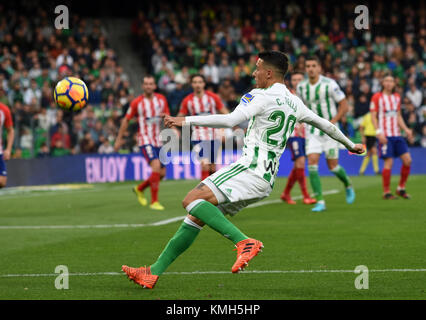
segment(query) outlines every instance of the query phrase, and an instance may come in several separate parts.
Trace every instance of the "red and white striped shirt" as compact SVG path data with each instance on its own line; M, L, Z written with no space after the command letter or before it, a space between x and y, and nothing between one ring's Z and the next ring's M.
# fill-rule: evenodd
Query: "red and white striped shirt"
M3 144L2 140L3 126L6 128L9 128L13 126L13 123L11 113L9 108L5 105L1 103L0 104L0 156L3 152L2 144Z
M161 114L171 115L166 98L160 94L154 93L152 99L148 99L143 94L139 96L132 101L125 117L129 120L134 117L136 117L139 125L138 144L141 146L149 144L156 147L160 147L162 144L160 138L160 132L162 120Z
M370 104L370 111L377 112L379 129L382 130L383 134L388 137L400 136L401 135L397 119L398 113L401 107L401 99L399 93L394 93L390 95L383 94L382 92L378 92L373 95Z
M218 110L221 110L224 106L224 105L218 95L206 90L202 97L200 99L193 93L190 94L183 99L179 113L180 113L186 116L188 115L192 116L216 114ZM201 140L203 141L208 140L213 140L215 136L215 129L213 128L194 126L192 136L192 140L196 141Z

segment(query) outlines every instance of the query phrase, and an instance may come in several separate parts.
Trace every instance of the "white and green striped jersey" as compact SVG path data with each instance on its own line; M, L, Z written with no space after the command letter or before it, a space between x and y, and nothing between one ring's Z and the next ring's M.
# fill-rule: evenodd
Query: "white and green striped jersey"
M273 185L278 170L280 158L285 149L287 141L294 129L296 123L304 114L307 109L299 98L288 90L284 84L276 83L270 87L265 89L254 89L247 94L243 96L239 105L236 109L241 110L246 116L250 120L244 141L243 154L239 162L250 169Z
M353 148L354 144L344 136L336 126L317 115L306 107L300 98L290 92L283 83L275 83L267 89L254 89L242 97L240 103L232 113L223 115L193 116L185 116L185 124L213 127L232 127L244 121L249 120L248 128L245 136L242 156L222 178L221 182L234 176L246 170L250 170L273 186L279 165L279 160L286 147L287 140L293 132L296 122L305 122L320 128L334 139L342 143L348 148Z
M297 93L302 99L306 106L319 116L328 120L331 120L337 113L337 104L345 98L345 95L336 82L336 81L330 78L320 75L319 80L314 84L310 84L308 78L300 82L297 87ZM324 132L310 125L309 124L306 130L307 134L324 135Z

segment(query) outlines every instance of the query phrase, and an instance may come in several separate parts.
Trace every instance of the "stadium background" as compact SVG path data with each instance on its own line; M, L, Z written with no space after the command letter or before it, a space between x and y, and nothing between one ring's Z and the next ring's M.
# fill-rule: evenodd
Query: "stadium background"
M141 92L140 83L143 74L150 73L156 77L158 91L166 95L172 114L176 114L183 97L190 92L189 75L199 72L207 77L207 88L219 94L228 109L233 110L238 103L240 96L254 85L250 74L254 70L257 52L266 49L278 49L290 54L293 70L303 70L304 59L310 54L317 54L323 63L324 74L335 79L346 93L351 110L339 125L343 132L354 141L360 142L359 125L362 117L368 110L371 96L380 89L379 80L386 70L391 70L398 80L397 90L402 98L402 110L405 121L414 132L414 139L408 142L412 148L426 148L426 18L424 1L411 1L407 3L378 1L368 3L371 29L358 31L353 26L355 2L323 1L305 1L302 5L293 0L283 6L277 1L254 3L250 1L218 1L213 3L186 1L150 3L140 2L95 1L88 4L78 1L65 1L70 13L70 30L56 30L53 25L55 1L19 1L0 4L0 101L10 106L13 115L16 134L12 158L8 164L12 172L19 172L22 162L14 159L27 159L61 157L60 163L65 163L65 155L83 155L108 154L113 153L112 145L117 134L120 121L131 100ZM67 113L57 108L53 100L52 89L58 80L69 75L78 76L87 83L90 93L89 105L80 113ZM120 154L138 152L136 141L137 123L133 121ZM425 173L419 157L418 165L413 164L413 173ZM16 185L24 181L15 181L12 174L9 179L9 185ZM415 156L424 154L423 149L414 151Z
M14 148L14 159L7 162L9 186L29 184L70 182L76 177L86 179L85 165L90 162L90 177L94 180L97 165L116 163L121 169L124 157L132 165L134 141L131 133L122 155L99 154L100 131L109 140L114 138L120 118L132 97L140 93L140 80L144 70L155 72L155 49L159 44L169 64L156 75L167 85L161 89L176 107L180 90L173 88L184 65L203 69L211 50L219 69L224 48L221 33L236 36L227 57L232 67L232 79L212 86L222 97L231 110L250 81L247 76L251 71L250 57L263 47L267 48L274 43L291 54L293 62L302 61L306 48L323 55L329 73L339 81L348 96L353 111L347 116L347 128L353 127L352 139L359 139L357 128L360 115L367 110L369 97L376 89L381 69L390 68L400 77L398 91L406 98L409 79L414 75L416 87L424 97L419 107L403 102L404 115L416 129L416 140L411 145L413 168L425 173L423 140L424 118L425 7L424 2L363 1L370 9L370 32L353 30L353 8L357 2L321 1L280 2L226 1L137 2L133 1L62 1L70 10L70 31L53 30L55 1L31 1L15 0L0 4L0 55L1 99L8 103L14 114L17 136ZM292 194L299 205L289 206L279 199L287 179L279 177L271 196L230 219L247 234L263 240L266 249L250 265L247 271L237 276L228 271L235 258L232 243L206 227L188 251L168 269L154 290L144 290L126 281L120 265L147 265L155 260L184 217L181 200L197 184L194 180L163 181L160 188L161 203L167 208L161 213L141 207L131 191L134 181L107 183L76 183L63 185L7 188L0 191L0 299L72 299L81 300L150 299L141 310L161 314L166 311L152 301L195 299L254 299L422 299L426 299L425 175L412 174L406 186L413 200L381 201L381 178L377 176L351 177L357 192L357 201L352 205L346 204L342 184L334 177L321 177L328 210L320 214L311 213L309 206L300 204L301 195L297 186ZM61 114L52 102L52 89L62 71L82 77L93 91L91 105L78 115ZM354 287L355 267L366 265L370 271L369 290L359 290ZM70 267L69 291L55 288L58 264ZM353 175L358 170L362 157L350 156L342 150L342 163ZM31 78L35 79L41 98L31 99ZM61 61L71 62L60 57L65 46L72 61L71 66L63 66ZM289 154L285 151L280 170L289 170ZM194 58L179 51L188 46L185 41L191 41ZM318 305L331 306L320 302L313 308L298 308L299 315L311 309L318 313ZM396 187L400 165L397 160L392 181ZM280 312L295 303L278 302ZM174 82L167 80L169 66L173 68ZM95 310L109 310L105 306L116 306L109 301ZM184 37L173 37L177 24ZM122 318L127 305L117 309ZM383 310L399 304L391 301ZM9 97L18 97L16 102L9 104ZM238 57L243 56L243 64L238 66ZM333 25L338 34L329 33ZM250 33L254 39L242 40ZM114 174L120 177L120 169Z

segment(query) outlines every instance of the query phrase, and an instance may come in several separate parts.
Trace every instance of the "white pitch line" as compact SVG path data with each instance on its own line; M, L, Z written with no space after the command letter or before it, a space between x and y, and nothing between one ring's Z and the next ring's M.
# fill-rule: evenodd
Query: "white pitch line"
M0 230L17 229L85 229L96 228L100 229L107 228L135 228L142 227L159 226L169 224L174 222L183 220L186 216L181 216L177 217L146 224L115 224L93 225L67 225L37 226L0 226Z
M183 220L186 216L181 216L146 224L112 224L90 225L62 225L40 226L0 226L0 230L9 230L14 229L14 230L37 229L94 229L117 228L134 228L155 226L159 226L169 224L178 221ZM251 208L258 207L266 205L278 203L282 203L282 199L273 199L251 204L246 208ZM340 191L336 189L326 191L322 193L325 195L329 195L339 193ZM293 197L294 200L302 199L302 195Z
M286 274L317 273L355 273L355 270L252 270L248 271L243 271L239 274ZM165 272L164 275L201 275L214 274L212 275L221 274L233 274L229 271L193 271L191 272ZM58 273L49 273L47 274L0 274L0 278L27 277L45 277L58 276ZM115 276L126 275L122 272L99 272L95 273L68 273L69 276ZM426 268L412 269L408 269L405 268L401 269L377 269L369 270L369 272L381 273L390 272L426 272Z
M274 199L272 200L268 200L262 201L248 205L246 208L252 208L266 205L279 203L283 203L284 202L280 199ZM323 192L323 195L327 195L336 194L340 192L340 191L336 189L331 189L333 190L328 190ZM293 196L293 200L298 200L303 199L303 195L299 195L294 197Z

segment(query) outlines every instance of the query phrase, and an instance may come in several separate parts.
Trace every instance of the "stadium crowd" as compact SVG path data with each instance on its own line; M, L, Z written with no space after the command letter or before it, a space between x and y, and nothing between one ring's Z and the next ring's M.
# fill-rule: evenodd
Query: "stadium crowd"
M200 72L206 77L208 89L218 93L228 108L232 111L238 103L241 94L250 89L253 83L251 75L255 67L257 53L265 49L282 50L290 55L293 70L303 70L305 57L315 54L322 60L325 75L336 79L346 93L351 109L340 126L354 141L360 141L359 124L362 116L369 111L370 97L380 89L380 79L385 71L390 70L398 80L397 90L402 98L402 111L405 120L416 134L410 145L426 147L426 10L423 1L414 1L403 5L395 1L388 3L382 1L371 3L370 30L358 30L354 28L354 4L337 2L331 8L325 1L307 2L303 7L294 0L284 6L270 2L262 4L238 3L193 4L180 1L172 4L162 2L145 4L130 25L134 48L139 51L144 68L155 76L159 91L166 95L172 114L176 114L183 97L191 91L189 80L191 74ZM114 50L108 46L108 36L100 20L87 20L71 14L70 30L56 30L50 20L47 11L38 6L26 6L27 12L16 12L0 4L0 101L10 107L17 130L14 148L14 157L37 157L84 153L111 153L121 119L134 96L134 92ZM70 75L80 77L88 84L90 95L89 105L81 112L73 114L57 109L52 92L57 80ZM136 150L136 123L128 134L124 150ZM37 19L28 19L36 11Z
M10 107L14 121L16 134L13 157L18 158L26 158L85 153L113 153L112 144L116 136L123 112L133 97L128 77L119 64L114 50L108 46L106 33L99 20L86 20L72 14L70 24L75 27L65 30L55 29L48 12L40 6L25 6L27 12L7 10L0 5L0 101ZM89 105L80 113L65 112L57 107L53 97L53 89L57 82L67 76L76 76L84 80L89 89ZM29 19L31 10L36 10L38 19Z
M234 4L225 3L203 4L196 6L185 3L151 5L139 12L132 25L134 47L139 50L146 69L156 77L160 89L165 92L169 100L172 112L177 112L181 98L190 90L189 75L200 72L207 78L209 88L219 94L229 109L235 108L241 95L252 87L253 82L251 75L255 67L257 53L265 49L281 50L289 54L292 62L292 70L304 70L305 57L314 54L322 60L324 75L335 79L346 93L351 110L340 125L346 134L356 141L360 141L359 125L362 116L368 112L371 96L380 89L380 81L385 71L391 71L398 80L397 90L403 99L402 108L404 119L414 131L415 137L409 144L426 146L426 15L424 2L416 1L405 3L379 1L369 4L371 16L369 30L356 30L354 24L356 3L347 2L304 1L302 6L298 1L292 1L283 6L277 0L254 4L247 1Z

